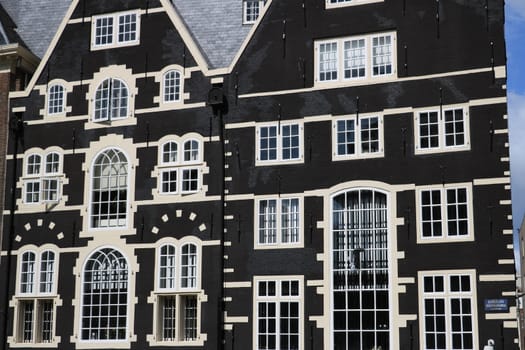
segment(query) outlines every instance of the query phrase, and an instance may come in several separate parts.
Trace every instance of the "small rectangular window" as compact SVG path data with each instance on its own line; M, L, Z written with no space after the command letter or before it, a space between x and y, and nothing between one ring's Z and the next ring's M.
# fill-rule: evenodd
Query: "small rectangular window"
M261 0L243 0L243 24L252 24L256 22L263 8L265 1Z
M278 123L280 124L265 126L261 126L257 128L257 134L258 138L257 143L257 163L273 162L284 161L298 161L302 160L302 125L296 123L292 124L288 124Z
M392 76L396 73L395 48L396 37L394 33L384 33L379 35L371 35L347 37L330 39L316 42L315 47L316 53L315 57L316 61L316 83L340 83L340 85L347 83L363 83L364 81L382 79Z
M354 157L377 157L383 155L383 148L382 144L383 132L383 124L382 117L378 116L362 116L357 121L356 117L352 117L336 120L333 125L334 131L333 138L334 156L334 160L350 159Z
M98 16L94 16L92 22L92 49L100 49L124 46L135 45L139 43L139 39L140 15L136 12L128 12L124 13L105 14Z
M416 112L415 116L416 146L416 154L468 150L469 146L468 119L468 113L466 108L458 107L446 107L442 108L438 108Z

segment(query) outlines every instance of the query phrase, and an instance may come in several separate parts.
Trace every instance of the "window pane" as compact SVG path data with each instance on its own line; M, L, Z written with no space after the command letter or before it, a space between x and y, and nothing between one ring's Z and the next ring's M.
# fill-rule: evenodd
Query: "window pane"
M392 74L393 70L392 61L393 63L393 51L392 38L389 34L384 36L378 36L372 38L372 75L375 76L387 75Z
M277 204L276 200L259 200L259 244L272 244L277 243Z

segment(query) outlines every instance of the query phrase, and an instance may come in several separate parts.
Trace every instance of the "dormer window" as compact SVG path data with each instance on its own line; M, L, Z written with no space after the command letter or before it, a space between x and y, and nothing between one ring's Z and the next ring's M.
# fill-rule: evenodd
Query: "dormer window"
M140 15L136 12L127 12L125 13L107 14L93 17L92 24L92 40L91 47L93 50L113 47L135 45L139 43L139 39Z
M265 1L259 0L244 0L243 3L243 24L251 24L255 23L259 16L261 12L264 5Z

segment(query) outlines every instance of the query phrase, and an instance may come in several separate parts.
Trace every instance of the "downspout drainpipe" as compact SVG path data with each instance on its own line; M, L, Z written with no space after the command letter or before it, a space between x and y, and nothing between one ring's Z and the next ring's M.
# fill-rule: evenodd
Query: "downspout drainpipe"
M224 138L225 132L223 117L226 107L226 100L223 93L222 87L215 86L209 91L208 100L208 105L212 107L213 115L218 118L219 128L219 140L220 144L219 149L221 160L219 174L221 180L220 185L220 208L219 212L220 218L220 261L219 265L220 271L219 275L220 291L219 293L217 323L217 350L224 350L226 341L225 322L225 308L224 295L225 297L224 282L225 279L224 272L225 261L224 263L225 247L224 243L225 237L225 221L224 217L225 213L225 166L226 162Z
M8 347L7 327L8 323L9 305L9 294L11 283L12 252L13 248L13 240L15 229L14 221L15 217L16 201L16 191L17 165L18 144L23 130L23 124L22 113L15 113L15 119L10 119L9 127L14 137L14 145L13 158L10 207L10 221L9 230L7 238L7 252L5 272L4 277L6 282L5 284L4 297L1 316L2 328L2 333L1 350L6 350Z

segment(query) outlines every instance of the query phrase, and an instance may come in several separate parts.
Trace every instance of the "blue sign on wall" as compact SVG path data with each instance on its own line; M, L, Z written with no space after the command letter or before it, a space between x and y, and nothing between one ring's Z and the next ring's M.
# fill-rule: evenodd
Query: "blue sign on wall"
M508 299L485 299L484 302L484 307L486 312L509 312Z

